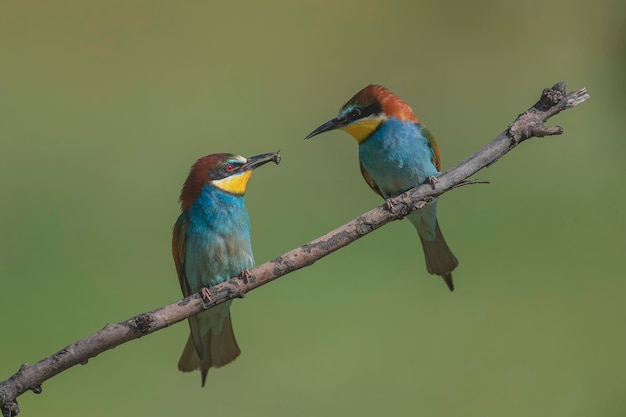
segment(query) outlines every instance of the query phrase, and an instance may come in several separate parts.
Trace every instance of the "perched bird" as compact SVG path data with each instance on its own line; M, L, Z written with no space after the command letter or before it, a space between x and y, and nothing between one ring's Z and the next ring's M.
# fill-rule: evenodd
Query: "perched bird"
M336 129L344 130L354 137L358 144L361 173L372 190L383 197L387 202L388 208L392 208L390 199L418 185L428 181L434 185L440 170L440 154L434 138L430 131L418 121L409 105L384 87L379 85L369 85L361 90L342 106L337 117L323 124L310 133L305 139ZM428 272L442 277L452 292L454 288L451 272L458 266L458 261L446 243L439 227L436 215L437 209L437 199L422 209L413 212L407 216L418 232L423 248Z
M200 158L192 167L182 189L180 200L182 212L173 228L172 250L180 285L184 296L202 291L204 297L208 296L207 288L218 284L232 277L246 272L254 263L250 239L249 215L244 205L244 194L253 170L271 161L280 163L280 153L269 153L247 158L235 154L219 153ZM231 300L189 318L191 333L178 364L179 370L187 372L200 369L203 387L209 368L223 366L233 361L240 353L233 331L230 315Z

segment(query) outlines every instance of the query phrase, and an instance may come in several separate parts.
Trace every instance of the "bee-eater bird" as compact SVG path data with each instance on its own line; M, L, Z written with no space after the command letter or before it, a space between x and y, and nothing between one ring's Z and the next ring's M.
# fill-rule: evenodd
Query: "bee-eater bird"
M342 106L337 117L323 124L311 132L305 139L336 129L344 130L354 137L358 144L361 173L369 186L386 200L388 208L392 208L390 199L410 189L428 181L434 185L440 170L440 156L437 144L432 134L415 116L408 104L381 85L369 85L361 90ZM417 230L422 244L428 272L442 277L452 292L454 290L452 271L458 266L458 261L446 243L439 227L436 215L437 207L437 199L421 209L411 213L407 217Z
M183 186L180 198L182 212L173 228L172 250L180 285L185 297L202 290L203 297L208 297L207 288L225 281L232 277L246 272L254 263L250 239L249 215L244 205L244 194L253 170L271 161L280 163L280 153L269 153L247 158L235 154L219 153L202 157L193 165ZM203 387L209 368L223 366L233 361L240 353L233 331L230 315L231 300L189 318L190 335L178 364L179 370L186 372L200 369Z

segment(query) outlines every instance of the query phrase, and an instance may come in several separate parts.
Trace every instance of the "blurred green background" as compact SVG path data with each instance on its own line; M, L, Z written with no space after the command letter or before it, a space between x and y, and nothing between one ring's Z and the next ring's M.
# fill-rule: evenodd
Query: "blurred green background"
M593 99L551 120L566 127L564 136L531 140L479 175L492 185L467 187L445 194L440 203L440 224L461 263L455 274L457 290L450 295L441 280L427 275L418 239L410 224L397 221L323 260L260 289L233 305L233 323L243 354L233 365L210 372L206 388L200 389L200 374L181 374L175 367L188 333L186 322L112 350L45 383L41 397L27 393L19 399L23 416L161 416L170 415L261 416L625 416L626 363L624 252L624 128L626 2L613 0L570 2L563 0L405 2L388 0L280 2L39 1L4 1L0 7L0 255L2 336L0 346L0 380L9 377L24 362L32 363L104 326L181 298L170 252L171 227L178 214L177 196L191 164L203 154L233 151L247 156L282 149L282 166L268 166L255 174L247 193L257 263L273 258L330 230L382 203L359 177L355 140L339 131L305 142L302 137L335 114L341 105L365 84L382 83L405 99L439 140L444 170L454 165L501 132L517 115L537 100L542 89L564 78L572 89L587 87Z

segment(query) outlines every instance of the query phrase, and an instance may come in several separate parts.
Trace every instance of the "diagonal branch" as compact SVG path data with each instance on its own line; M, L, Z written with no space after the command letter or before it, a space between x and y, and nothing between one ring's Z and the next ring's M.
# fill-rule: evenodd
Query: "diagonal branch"
M495 162L521 142L532 137L541 137L564 133L562 127L544 127L545 121L562 111L573 107L585 101L590 97L584 88L568 94L565 91L565 81L544 90L539 101L532 107L518 116L508 129L471 156L439 176L435 188L428 184L421 185L393 199L394 208L391 212L383 205L371 210L342 226L298 248L292 250L249 271L249 276L235 277L210 289L210 302L204 303L198 293L177 302L115 324L107 324L104 328L89 336L32 365L25 364L7 380L0 382L0 408L4 417L15 416L20 412L16 398L28 390L41 394L41 383L77 364L86 364L90 358L124 343L162 329L207 309L231 299L244 297L246 293L298 269L311 265L318 260L392 221L403 217L451 189L461 186L481 182L466 180L472 175Z

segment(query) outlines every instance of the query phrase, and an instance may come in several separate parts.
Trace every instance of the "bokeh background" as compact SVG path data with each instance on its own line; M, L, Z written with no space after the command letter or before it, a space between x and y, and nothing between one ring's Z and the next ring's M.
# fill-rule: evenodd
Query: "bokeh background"
M185 322L112 350L45 383L40 397L28 392L19 399L24 416L165 416L188 415L243 416L622 416L626 414L624 235L624 110L626 43L626 3L619 0L557 0L416 2L379 0L286 2L12 1L0 5L0 318L0 380L9 377L23 362L32 363L111 323L177 300L180 296L170 251L171 227L178 214L177 197L192 161L211 152L231 152L249 155L281 149L284 163L259 170L251 181L247 198L257 263L271 259L338 226L381 203L360 178L354 140L338 131L304 142L304 135L336 114L339 107L365 84L382 83L404 98L438 138L444 170L451 167L497 135L547 87L564 78L572 89L587 87L592 100L551 120L567 129L563 136L530 140L476 177L491 180L491 185L465 187L446 194L439 203L441 227L461 263L455 274L457 290L451 295L440 280L427 275L416 234L407 222L394 222L333 255L258 290L234 304L233 323L243 354L233 365L210 372L206 388L200 389L200 375L178 373L176 364L189 330Z

